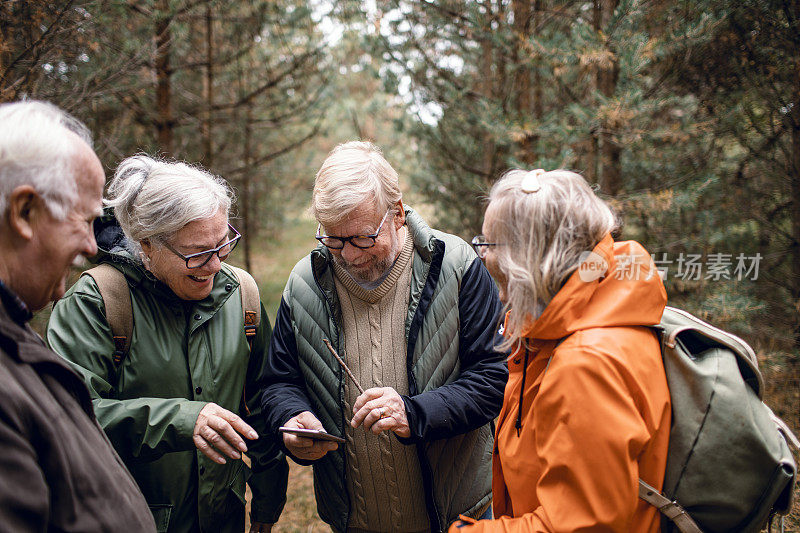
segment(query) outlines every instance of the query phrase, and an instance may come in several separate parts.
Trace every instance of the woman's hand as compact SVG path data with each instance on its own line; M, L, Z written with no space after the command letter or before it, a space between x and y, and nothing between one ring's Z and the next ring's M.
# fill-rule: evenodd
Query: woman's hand
M194 443L201 452L216 463L225 464L226 460L224 456L237 460L241 458L241 452L247 452L247 447L240 434L248 439L253 440L258 438L257 432L237 415L214 403L208 403L200 412L194 427L193 436Z

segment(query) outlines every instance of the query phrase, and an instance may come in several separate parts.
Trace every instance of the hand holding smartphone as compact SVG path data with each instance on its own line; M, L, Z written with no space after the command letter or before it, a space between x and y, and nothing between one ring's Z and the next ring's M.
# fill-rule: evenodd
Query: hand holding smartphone
M283 426L278 428L281 433L287 433L310 439L332 441L338 443L345 443L345 439L328 433L322 430L318 430L301 428L296 428Z

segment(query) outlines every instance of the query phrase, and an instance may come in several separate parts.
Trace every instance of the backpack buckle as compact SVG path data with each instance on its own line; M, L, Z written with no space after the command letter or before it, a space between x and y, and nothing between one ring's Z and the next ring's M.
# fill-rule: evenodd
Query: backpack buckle
M127 336L113 336L114 346L115 344L115 349L112 355L113 360L115 365L120 365L122 361L125 356L125 347L127 340Z

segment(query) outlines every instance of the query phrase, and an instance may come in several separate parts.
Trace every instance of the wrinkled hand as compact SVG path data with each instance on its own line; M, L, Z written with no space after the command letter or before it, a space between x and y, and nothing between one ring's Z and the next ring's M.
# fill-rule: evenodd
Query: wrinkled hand
M283 433L283 441L285 446L289 451L293 455L299 459L313 461L319 459L329 452L338 449L338 444L334 442L314 439L299 436L287 433ZM283 425L287 427L320 430L325 429L320 421L309 411L305 411L290 419Z
M249 533L270 533L274 524L261 523L259 522L252 522L250 528Z
M353 406L354 416L351 421L351 427L356 428L363 424L364 429L371 431L375 434L388 430L392 431L397 435L407 439L411 434L404 403L400 395L392 387L383 387L381 388L371 388L364 391L356 400Z
M251 440L259 438L257 432L238 416L214 403L208 403L200 412L194 427L193 440L196 447L205 455L217 463L226 464L225 456L237 460L241 458L240 452L247 452L247 447L240 434Z

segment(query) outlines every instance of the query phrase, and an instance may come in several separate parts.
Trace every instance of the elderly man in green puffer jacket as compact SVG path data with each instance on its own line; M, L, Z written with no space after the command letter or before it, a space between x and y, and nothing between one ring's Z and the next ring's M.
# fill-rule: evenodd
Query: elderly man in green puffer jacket
M311 207L320 223L317 238L322 244L297 263L285 287L271 343L262 404L272 430L278 436L280 426L325 430L347 440L340 446L283 433L282 444L299 464L313 464L318 513L336 531L442 531L462 513L475 518L490 516L491 488L492 421L500 411L507 374L505 354L495 350L501 307L494 283L476 253L460 238L430 228L416 212L403 206L396 173L372 143L352 142L338 146L326 159L316 177ZM344 359L356 380L349 379L324 342L328 339ZM356 381L366 390L359 392Z

